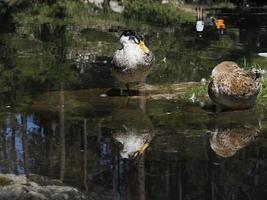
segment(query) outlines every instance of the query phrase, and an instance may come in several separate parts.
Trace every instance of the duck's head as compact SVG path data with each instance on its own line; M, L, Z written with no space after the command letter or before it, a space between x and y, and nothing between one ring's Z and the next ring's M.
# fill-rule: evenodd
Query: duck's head
M233 72L235 70L239 69L239 67L237 63L230 61L224 61L220 63L221 64L216 65L214 69L212 71L212 77L216 77L218 74L222 73L226 73Z
M149 48L145 45L144 39L142 35L135 33L134 32L130 30L127 30L123 32L120 37L120 42L123 46L128 45L137 45L144 53L149 54L150 52Z
M250 71L252 73L253 77L255 80L260 78L267 73L266 72L264 69L258 69L254 67L252 67Z

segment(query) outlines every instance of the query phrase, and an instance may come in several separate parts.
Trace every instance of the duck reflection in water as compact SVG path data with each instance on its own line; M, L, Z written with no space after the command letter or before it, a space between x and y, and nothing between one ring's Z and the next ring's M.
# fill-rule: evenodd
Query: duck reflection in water
M121 109L113 113L112 118L112 125L114 128L113 138L121 145L120 154L121 158L132 159L136 158L137 156L141 156L145 151L149 145L154 135L153 127L151 122L145 113L145 101L144 97L140 97L140 105L141 109L133 108L128 102L127 108Z
M260 124L255 115L251 112L244 112L238 111L240 112L228 113L224 113L221 115L215 117L215 120L212 120L212 127L210 131L210 140L209 138L211 148L216 154L222 157L230 157L234 155L241 149L247 146L254 141L259 134L260 130Z
M116 165L115 170L116 183L118 199L134 199L143 200L146 198L145 177L145 153L149 146L154 136L154 129L151 121L145 112L146 108L146 100L143 94L143 96L139 97L138 104L140 105L135 105L136 101L132 99L131 102L128 102L126 107L116 110L112 115L112 120L110 126L112 130L112 136L120 148L118 148L118 154L116 157Z
M128 128L128 127L124 125L124 127L123 125L124 131L120 131L115 134L114 137L121 145L122 143L122 148L120 152L120 156L123 158L132 159L137 157L138 156L143 154L149 145L150 141L151 141L152 137L149 131L150 130L140 130Z

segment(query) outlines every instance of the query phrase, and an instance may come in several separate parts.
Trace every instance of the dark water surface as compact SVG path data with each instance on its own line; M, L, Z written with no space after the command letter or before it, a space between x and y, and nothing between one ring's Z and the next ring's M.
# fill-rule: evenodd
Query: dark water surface
M118 83L110 74L110 60L115 49L119 48L118 39L120 31L112 26L68 24L45 24L26 24L18 26L15 31L7 31L0 34L0 101L0 173L24 174L33 173L53 179L59 179L68 185L79 188L93 199L182 199L186 200L201 199L265 199L267 194L267 111L265 106L256 106L254 110L220 113L214 113L192 103L179 100L161 100L129 99L125 97L106 97L102 95L108 88L119 87ZM233 60L244 66L257 63L263 66L267 63L267 59L258 57L257 53L267 49L266 38L267 34L266 25L261 23L257 25L243 19L242 23L228 26L225 34L221 35L210 27L200 39L195 33L195 24L186 24L180 27L157 27L146 25L133 25L135 29L145 34L150 47L156 55L155 67L146 81L150 84L169 84L187 81L199 81L203 78L208 78L213 67L222 60ZM119 144L118 139L121 135L125 137L145 137L149 144L144 154L134 159L122 159L123 146Z

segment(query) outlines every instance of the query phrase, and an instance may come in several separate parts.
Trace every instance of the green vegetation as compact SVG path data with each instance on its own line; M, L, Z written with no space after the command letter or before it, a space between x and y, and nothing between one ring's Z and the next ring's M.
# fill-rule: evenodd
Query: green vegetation
M267 97L267 78L264 78L263 81L263 88L261 94L262 97Z
M170 4L162 5L160 1L146 0L141 1L139 0L134 0L132 1L127 1L126 4L126 11L125 13L126 17L129 17L141 20L152 22L159 25L159 24L170 25L176 25L187 22L191 22L194 21L194 17L192 14L179 9L175 4L171 3Z
M11 180L6 177L0 176L0 187L6 186L11 184L12 182L12 180Z
M33 3L32 6L27 6L23 9L19 9L15 12L13 13L14 21L18 23L19 24L39 24L50 23L56 25L63 25L71 22L74 21L75 17L81 17L81 13L82 14L86 16L85 12L89 5L79 2L62 0L58 0L53 3L49 4L45 3Z
M26 3L22 9L14 9L12 15L16 23L21 24L36 24L51 23L57 25L68 24L70 23L83 25L94 24L100 25L105 23L111 25L111 21L116 25L123 24L129 20L141 20L146 23L153 23L156 25L173 25L178 26L182 23L187 22L191 22L195 19L192 13L183 11L173 4L162 5L159 1L155 1L147 0L143 1L137 0L125 2L126 11L122 14L113 13L109 7L105 7L105 9L100 9L89 3L83 3L79 1L69 0L58 0L49 2L43 1L39 1L29 4Z
M205 84L202 85L202 84L193 88L189 91L188 92L187 97L191 97L194 93L197 98L201 98L205 97L206 93L207 95L208 90L208 86L207 84L203 85Z

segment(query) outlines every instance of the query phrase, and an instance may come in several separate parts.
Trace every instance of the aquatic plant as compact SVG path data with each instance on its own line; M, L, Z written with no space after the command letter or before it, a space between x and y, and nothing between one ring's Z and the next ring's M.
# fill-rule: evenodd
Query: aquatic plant
M187 96L192 96L194 93L196 97L202 97L206 95L208 90L208 86L207 84L203 85L201 85L203 84L199 85L195 87L194 87L189 91Z
M11 181L10 179L6 177L0 176L0 187L4 186L9 185L12 183L12 179Z
M260 95L263 97L267 97L267 78L264 78L263 81L263 85L262 90Z

